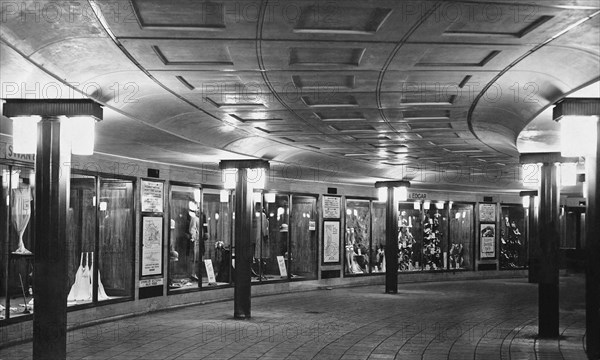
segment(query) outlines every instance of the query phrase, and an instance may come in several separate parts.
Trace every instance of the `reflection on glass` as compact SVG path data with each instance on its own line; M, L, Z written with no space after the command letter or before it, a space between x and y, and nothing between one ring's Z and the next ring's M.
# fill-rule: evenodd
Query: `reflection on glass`
M386 242L386 204L381 202L372 202L372 239L371 256L372 272L385 272L386 270L385 248Z
M100 197L98 205L100 232L98 263L98 301L124 297L131 297L133 293L132 284L133 280L132 263L134 248L133 233L133 220L134 212L133 208L134 194L132 181L116 179L100 179Z
M364 274L369 273L371 223L370 204L370 200L346 200L346 223L345 270L347 274Z
M450 247L448 253L448 267L451 269L472 269L471 257L472 259L471 249L473 245L474 231L473 216L474 206L471 204L458 204L454 203L452 209L450 209L450 216L449 235Z
M289 267L288 271L292 278L307 279L315 279L317 276L317 235L316 226L317 218L316 213L317 199L316 197L292 195L292 204L291 235L289 259Z
M67 215L68 283L69 290L67 301L68 306L90 303L93 299L93 254L95 250L96 226L96 178L91 176L72 174L70 188L70 204Z
M229 192L224 192L221 199L221 190L211 189L204 189L203 196L203 213L206 218L206 234L205 249L203 259L203 286L222 285L229 285L231 272L232 220L229 198ZM209 281L207 271L207 263L212 267L215 278L214 284Z
M422 245L423 227L424 223L422 222L420 208L416 210L413 202L400 202L398 208L398 271L416 271L421 270L422 260Z
M205 216L201 213L196 198L198 187L173 185L171 187L170 202L169 237L170 241L169 248L169 290L196 288L200 286L199 279L200 262L203 257L205 251L204 236L203 228L206 224Z
M22 316L33 313L33 292L35 291L33 273L34 254L32 253L34 246L34 188L33 183L34 173L32 169L19 166L0 165L0 173L2 184L2 190L0 196L0 220L1 224L0 239L0 320Z
M512 269L525 267L527 263L527 250L526 237L524 236L525 214L525 209L520 205L507 205L502 207L502 217L500 231L500 269Z

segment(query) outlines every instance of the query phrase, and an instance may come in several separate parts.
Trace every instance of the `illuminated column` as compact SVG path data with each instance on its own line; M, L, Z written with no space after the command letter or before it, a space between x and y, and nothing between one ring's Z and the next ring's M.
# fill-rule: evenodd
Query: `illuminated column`
M251 315L251 280L252 272L251 268L253 253L251 237L253 233L251 230L253 213L252 204L253 188L264 188L266 177L266 171L269 167L269 162L261 160L222 160L219 167L227 174L231 174L231 170L237 170L237 175L235 181L235 248L235 273L234 296L234 319L249 319ZM223 179L227 188L229 180L225 175Z
M565 98L557 103L553 111L553 119L560 122L561 132L561 153L565 156L585 156L587 192L586 225L586 240L585 244L586 262L586 346L588 359L600 359L600 354L600 219L600 212L598 208L600 200L600 192L598 188L598 181L600 177L600 168L598 162L600 158L600 149L598 145L598 134L600 134L600 98Z
M37 123L36 174L36 185L35 190L36 202L34 260L34 284L33 359L66 359L67 309L67 285L68 281L67 264L67 249L66 234L71 152L70 121L67 117L90 116L96 119L102 119L102 108L96 103L89 100L7 100L3 111L5 116L13 118L13 122L22 121L18 118L38 116L42 119ZM16 143L22 140L13 138Z
M405 201L407 198L407 189L411 183L407 181L384 181L375 183L375 187L379 189L379 201L386 201L386 244L385 248L386 270L385 292L393 294L398 293L398 201Z

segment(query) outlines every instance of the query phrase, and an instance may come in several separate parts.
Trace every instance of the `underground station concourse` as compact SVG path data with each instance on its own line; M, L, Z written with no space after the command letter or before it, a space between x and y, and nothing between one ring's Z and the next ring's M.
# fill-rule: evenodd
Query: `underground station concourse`
M0 358L67 359L203 359L469 359L600 359L600 224L598 179L600 95L600 4L599 0L321 1L80 0L76 1L1 0L0 5L0 172L2 183L0 214Z

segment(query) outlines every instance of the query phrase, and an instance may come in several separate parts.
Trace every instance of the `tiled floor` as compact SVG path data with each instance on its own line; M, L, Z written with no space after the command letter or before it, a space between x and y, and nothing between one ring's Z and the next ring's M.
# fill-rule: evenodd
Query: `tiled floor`
M383 294L383 286L375 286L312 291L254 298L252 302L252 320L236 321L232 319L233 305L230 301L161 312L81 329L68 333L68 357L72 359L334 359L584 359L584 279L578 276L561 277L561 338L557 340L537 340L537 287L522 279L400 284L398 295ZM31 343L0 350L0 359L31 358Z

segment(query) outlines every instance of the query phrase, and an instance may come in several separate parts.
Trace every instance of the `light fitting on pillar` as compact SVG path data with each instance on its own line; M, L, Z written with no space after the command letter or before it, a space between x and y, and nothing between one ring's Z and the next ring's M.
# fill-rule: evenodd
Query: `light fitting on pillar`
M553 110L553 120L560 122L560 131L561 153L563 157L576 156L586 156L595 153L597 145L598 136L597 132L598 114L600 114L600 99L590 98L566 98L557 102Z
M72 154L85 155L93 155L94 143L94 134L95 122L102 120L103 111L100 105L92 100L87 99L53 100L23 99L7 99L3 109L3 115L13 119L13 152L18 153L36 153L37 139L37 124L42 118L59 121L65 125L60 131L70 140Z
M445 202L444 201L440 201L436 203L436 208L440 210L443 210L445 205Z
M561 186L575 186L577 183L577 163L562 163L560 168Z
M238 170L236 169L231 168L227 169L222 170L222 180L225 189L231 190L235 189L237 180Z
M395 201L406 201L408 197L408 188L410 185L410 181L399 180L397 181L386 181L376 182L375 186L378 190L378 201L383 202L387 202L388 188L393 188Z
M420 201L415 201L413 205L414 210L420 210Z
M13 152L19 154L36 154L37 134L37 124L41 118L40 116L21 116L12 118L13 128Z
M532 196L534 197L534 201L537 201L538 196L536 195L538 194L537 190L532 190L534 191L522 191L521 190L520 195L522 198L522 204L525 209L528 209L530 206L530 201Z
M201 199L201 193L200 189L194 189L194 201L197 203L199 203Z
M527 196L523 196L522 201L523 207L526 209L530 208L529 207L530 201L530 197L528 194Z
M276 198L276 194L274 193L265 193L264 195L266 203L274 203Z
M69 126L71 134L71 150L72 154L81 155L93 155L95 139L95 124L96 120L92 117L85 116L87 117L73 117L69 118Z
M229 200L229 191L224 189L220 190L220 202L223 203L227 203Z
M560 121L560 131L561 155L566 157L577 156L585 156L594 153L596 150L597 136L597 127L598 117L594 116L564 116Z
M430 202L429 200L425 200L423 204L423 209L425 210L429 210L430 208Z
M259 192L254 192L253 195L253 202L256 203L261 203L262 201L262 194Z
M397 192L396 196L398 201L406 201L408 197L408 188L405 186L402 186L395 188L395 192L396 190Z
M382 188L378 188L378 201L381 202L386 202L387 200L387 195L388 189L385 187L380 187Z

